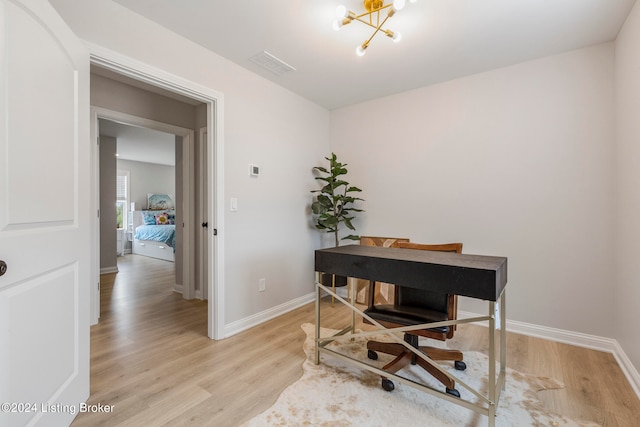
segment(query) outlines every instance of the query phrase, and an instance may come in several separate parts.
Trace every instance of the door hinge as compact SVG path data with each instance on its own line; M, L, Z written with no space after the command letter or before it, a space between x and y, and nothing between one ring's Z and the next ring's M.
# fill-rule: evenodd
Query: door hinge
M98 208L97 213L97 217L100 218L100 211Z
M217 236L218 232L217 233L217 228L214 228L213 231L213 235L216 236Z

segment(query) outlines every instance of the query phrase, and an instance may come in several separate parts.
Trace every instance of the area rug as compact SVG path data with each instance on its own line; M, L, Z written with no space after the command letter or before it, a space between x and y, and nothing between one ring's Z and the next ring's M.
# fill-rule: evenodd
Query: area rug
M386 392L381 387L381 380L378 375L347 363L328 354L321 354L321 363L317 366L313 362L315 326L311 324L302 324L307 337L303 347L307 357L303 365L303 376L283 392L272 407L244 424L244 427L283 426L464 426L487 426L487 417L460 406L397 382L394 392ZM504 427L523 426L595 426L596 424L577 421L546 411L536 394L544 390L562 388L562 384L550 378L529 376L507 368L506 388L502 393L497 411L496 426ZM456 371L450 367L452 373L475 389L487 390L486 375L489 358L478 352L467 351L464 358L468 368L464 371ZM365 339L330 344L329 348L358 359L381 366L389 360L387 355L381 355L376 363L367 359ZM411 366L400 371L399 375L441 388L443 387L417 366ZM476 398L469 391L458 385L461 397L470 400ZM331 336L335 331L323 329L320 336Z

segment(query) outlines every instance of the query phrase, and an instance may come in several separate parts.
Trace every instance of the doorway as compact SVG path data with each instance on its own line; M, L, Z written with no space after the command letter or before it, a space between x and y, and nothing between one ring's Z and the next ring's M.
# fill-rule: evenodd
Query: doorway
M98 107L92 107L92 126L97 134L100 129L100 123L111 122L124 126L150 130L175 135L174 144L181 148L175 151L175 169L174 173L176 177L174 196L176 204L176 211L179 215L180 224L175 229L179 249L175 254L176 280L177 290L181 291L185 299L193 299L196 293L194 278L197 276L195 272L195 262L198 252L194 245L194 221L190 219L194 216L194 182L195 178L192 172L194 160L194 131L189 129L147 119L116 111ZM146 196L150 187L137 196L136 202L146 209ZM95 302L96 314L93 318L94 324L99 319L99 295ZM98 171L104 171L104 159L98 159ZM102 247L101 243L106 240L101 233L98 240L98 250ZM97 193L101 195L105 185L100 184ZM99 260L101 264L106 257L102 253ZM104 142L100 147L100 152L105 152ZM100 217L106 217L108 213L103 213ZM104 225L101 231L105 231Z
M176 273L172 274L175 283L174 290L183 294L182 263L183 244L182 227L176 227L176 222L182 225L183 211L182 200L184 173L190 169L182 167L182 138L173 134L140 126L135 126L105 119L99 119L100 151L100 196L101 200L100 217L100 274L120 271L119 265L130 253L162 259L173 265ZM149 211L149 195L164 195L169 203L164 203L160 211ZM159 215L160 223L168 227L157 227L155 215ZM113 229L113 222L117 223L116 238ZM116 213L113 208L115 190Z
M208 217L203 222L207 222L209 239L206 245L209 254L204 262L206 266L206 291L201 294L208 296L208 336L213 339L224 339L224 301L223 282L224 274L222 261L223 257L223 202L222 116L223 102L222 95L210 89L185 81L156 69L151 70L145 65L128 58L115 57L112 52L91 52L91 65L102 68L154 90L172 93L194 99L206 105L206 141L207 153L206 171L202 171L200 175L206 180L208 197L207 204ZM189 220L185 222L185 228L190 227L188 235L193 236L195 227L201 225L195 217L195 213L190 214ZM93 276L99 284L99 251L97 248L93 258ZM99 294L97 286L92 288L92 309L96 314L99 310ZM193 283L197 274L194 265L192 265L184 270L195 277L189 279L189 283ZM193 144L184 144L189 147L189 159L194 160ZM92 124L97 122L99 111L93 110ZM93 187L95 190L98 179L94 167ZM191 255L186 258L190 264L194 262L195 257ZM92 138L97 138L96 129L92 130ZM194 186L192 181L189 191L193 191ZM94 324L97 319L97 315L93 317ZM93 232L98 233L97 225ZM192 200L195 195L189 194ZM187 202L188 207L194 205ZM94 163L97 157L94 153ZM193 174L188 175L194 179Z

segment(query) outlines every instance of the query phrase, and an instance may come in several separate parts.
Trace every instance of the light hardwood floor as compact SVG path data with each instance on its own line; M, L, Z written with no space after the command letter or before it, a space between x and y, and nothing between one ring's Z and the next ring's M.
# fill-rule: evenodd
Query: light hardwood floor
M80 413L72 426L236 426L270 407L285 388L299 378L302 372L304 334L299 326L306 322L314 323L314 305L310 304L232 337L219 341L209 340L206 335L207 303L198 300L187 301L172 291L173 263L134 255L118 258L120 273L101 276L101 321L91 329L91 394L88 404L114 405L114 413ZM529 374L551 377L566 384L564 389L541 391L540 396L550 409L571 418L595 422L604 426L636 426L640 417L640 402L623 376L612 355L549 341L508 333L508 366ZM486 351L486 330L480 326L462 325L458 330L452 344L458 348ZM327 301L323 314L333 310L335 315L323 317L323 326L336 328L344 325L349 313L337 305L332 308Z

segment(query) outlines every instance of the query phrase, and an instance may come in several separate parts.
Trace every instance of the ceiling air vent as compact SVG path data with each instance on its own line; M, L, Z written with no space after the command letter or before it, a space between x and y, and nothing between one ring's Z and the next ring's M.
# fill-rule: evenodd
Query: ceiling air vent
M257 64L275 74L279 76L284 74L290 71L295 71L295 68L284 62L279 59L273 55L266 51L263 51L250 58L251 61Z

